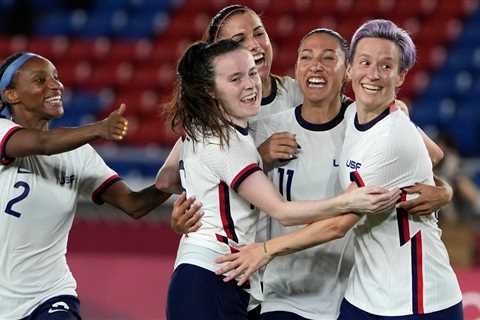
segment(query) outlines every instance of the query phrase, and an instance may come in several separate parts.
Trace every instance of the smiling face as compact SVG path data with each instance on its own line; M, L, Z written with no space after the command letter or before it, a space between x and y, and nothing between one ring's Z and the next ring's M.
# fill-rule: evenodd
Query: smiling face
M218 56L213 61L215 77L215 86L213 95L217 100L224 110L228 119L235 124L243 127L247 127L247 120L258 113L261 100L261 81L252 56L247 50L241 49L240 49Z
M231 38L231 39L240 43L244 47L252 53L256 65L259 73L262 79L267 79L270 75L273 56L271 43L268 35L258 15L250 10L247 11L233 14L227 18L220 28L219 33L219 39Z
M397 89L403 84L407 71L400 72L400 54L399 49L395 43L389 40L378 38L367 38L362 39L358 42L352 62L348 69L348 73L352 82L352 87L355 94L355 98L358 104L368 111L382 110L394 101Z
M334 99L339 99L342 87L345 79L346 73L345 55L340 46L339 42L330 34L318 32L320 33L314 33L303 40L300 46L296 64L296 79L304 95L304 99L314 104L324 101L330 102Z
M50 120L61 117L64 112L62 99L64 88L58 77L58 73L54 65L48 60L39 56L34 56L26 62L19 69L13 79L13 88L5 90L5 95L13 108L32 119L46 120Z

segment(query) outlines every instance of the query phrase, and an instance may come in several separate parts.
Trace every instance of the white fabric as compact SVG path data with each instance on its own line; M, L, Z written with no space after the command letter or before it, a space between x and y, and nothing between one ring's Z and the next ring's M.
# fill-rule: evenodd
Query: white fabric
M221 147L217 138L210 138L194 144L188 137L183 143L183 148L181 152L181 163L180 174L182 182L182 186L186 191L188 197L194 196L202 201L202 208L204 215L201 220L202 225L198 231L183 236L178 249L175 267L183 263L187 263L199 266L214 272L220 266L214 263L214 258L231 252L232 248L255 242L255 229L258 216L257 210L249 203L238 195L234 188L241 183L241 179L246 177L257 169L261 168L261 159L250 135L245 135L235 130L231 135L229 146ZM217 239L217 235L228 239L228 245ZM206 248L200 253L198 247ZM258 298L259 294L252 293Z
M434 215L419 217L411 215L406 215L405 223L401 224L397 221L397 210L383 214L364 217L354 228L355 238L355 263L346 293L346 298L350 303L363 310L373 314L385 316L396 316L413 314L415 306L423 306L423 313L429 313L447 308L461 301L461 295L455 274L450 266L447 252L440 238L441 233ZM350 185L350 173L356 169L366 185L375 185L389 188L410 186L417 182L433 185L432 167L428 153L420 135L403 111L393 110L384 112L384 119L380 116L371 122L372 126L355 126L354 121L356 113L351 113L348 118L345 141L340 162L340 177L343 189ZM405 243L400 246L400 230L406 230L407 225L409 230ZM412 258L412 247L417 249L417 265ZM418 292L417 297L423 297L423 304L413 298L413 291ZM423 277L414 278L414 271Z
M75 150L53 156L30 156L14 159L10 163L3 161L0 165L0 202L1 206L0 219L0 319L18 319L26 316L41 303L52 297L65 294L76 295L76 283L67 265L65 256L67 247L68 234L72 224L76 207L77 199L80 194L89 197L104 181L117 174L107 166L91 146L85 145ZM9 120L0 118L0 141L4 142L11 129L19 126ZM0 144L0 151L5 149ZM20 214L19 218L14 214Z
M273 259L267 266L264 273L264 300L262 304L262 313L277 311L291 312L308 319L337 320L340 303L343 297L353 260L352 234L350 231L344 238L336 240L302 251ZM262 120L258 121L256 134L260 140L275 132L286 131L294 133L301 148L297 159L286 162L280 167L273 169L269 175L274 184L287 200L309 200L329 198L341 192L338 179L339 157L343 142L345 130L344 111L349 109L345 104L337 117L327 123L320 125L309 124L301 117L300 108L291 109ZM271 237L287 234L303 226L284 227L277 221L271 218Z

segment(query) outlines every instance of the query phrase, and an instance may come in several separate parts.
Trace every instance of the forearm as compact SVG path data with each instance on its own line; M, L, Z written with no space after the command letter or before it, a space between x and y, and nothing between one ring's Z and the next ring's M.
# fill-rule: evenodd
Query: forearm
M61 128L44 131L26 128L16 132L8 142L6 146L6 154L10 157L20 157L32 155L49 155L56 154L72 150L93 140L100 137L100 132L98 123L76 128Z
M313 223L301 229L291 233L268 240L266 244L267 251L272 257L285 255L318 245L322 243L336 239L342 238L351 227L361 218L355 214L345 214L340 216Z
M102 200L121 210L134 219L139 219L161 204L169 198L171 194L163 192L157 189L152 185L139 191L133 191L122 181L118 181L105 190L102 196Z
M165 192L170 193L176 193L178 194L182 192L180 176L179 175L179 168L180 154L183 143L179 138L170 152L163 165L159 170L157 174L155 184L156 188Z
M40 137L40 145L43 146L46 155L56 154L72 150L101 137L98 123L88 125L75 128L61 128L45 131Z
M167 200L171 195L171 194L159 190L153 185L136 192L131 192L129 199L121 209L130 216L135 219L138 219L144 216Z
M444 157L444 152L421 128L417 127L417 129L420 133L429 155L433 166L435 167Z
M434 179L436 187L440 188L441 194L440 196L444 203L443 202L442 206L447 204L452 200L453 196L453 188L444 180L437 176L434 176Z
M342 197L334 197L329 199L314 201L283 201L277 208L272 210L272 216L280 221L281 224L286 226L306 224L333 217L342 213L348 211Z

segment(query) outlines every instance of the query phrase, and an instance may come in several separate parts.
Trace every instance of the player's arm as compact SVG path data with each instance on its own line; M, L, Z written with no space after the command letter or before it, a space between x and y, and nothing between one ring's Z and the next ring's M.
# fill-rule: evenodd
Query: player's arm
M132 191L123 181L119 180L104 190L100 196L101 200L123 211L131 217L135 219L139 219L157 207L168 199L171 195L170 193L166 193L159 190L153 185L145 188L139 191Z
M453 189L446 181L434 175L435 186L418 183L413 186L403 189L410 194L418 194L419 196L414 199L403 202L398 206L407 210L410 214L423 215L428 215L446 205L452 200L453 194Z
M180 178L179 173L179 168L180 152L183 142L179 138L170 152L163 165L159 170L157 174L155 182L155 186L160 190L171 193L175 193L180 194L182 191Z
M185 192L182 193L176 200L173 207L171 216L170 225L172 229L178 234L186 234L197 231L202 225L201 221L200 221L204 214L202 208L202 203L194 197L187 198Z
M426 147L431 160L434 167L444 158L444 152L421 128L417 126L416 127L420 134ZM410 117L409 110L405 103L400 100L395 100L395 105L399 107L400 110Z
M111 140L121 140L126 135L128 127L127 119L122 116L126 106L122 104L119 109L112 112L108 117L101 121L91 124L75 128L61 128L45 131L28 128L22 128L11 135L6 143L5 149L5 156L12 158L21 157L31 155L49 155L61 153L75 149L95 139L100 138Z
M227 276L223 280L227 282L233 279L238 279L238 284L242 285L248 278L253 273L270 262L274 257L293 253L302 250L336 239L344 237L348 230L354 226L360 218L357 214L351 213L318 221L313 223L293 232L277 237L261 243L256 243L239 248L239 252L226 255L218 258L216 262L224 265L215 272L218 274L223 274ZM353 191L353 183L349 189Z
M262 171L257 171L252 173L242 181L238 189L239 195L255 206L279 221L283 225L292 225L305 224L337 215L347 212L366 213L371 213L384 210L385 208L390 207L399 199L400 191L397 189L390 191L384 188L376 187L369 187L356 189L352 192L343 194L329 199L312 201L285 201Z
M265 171L269 171L274 165L275 161L283 161L290 160L296 157L298 150L299 146L296 141L294 134L287 132L278 132L274 133L268 138L257 148L259 153L262 158L263 165Z
M248 278L253 273L270 262L274 257L289 254L315 246L326 242L344 237L348 230L353 227L360 218L358 215L351 213L315 222L301 229L291 233L274 238L262 243L256 243L239 248L239 252L222 256L216 259L216 262L223 265L220 269L216 270L216 274L223 274L227 276L224 279L225 282L238 278L238 285L242 285Z
M434 168L444 157L444 152L421 128L417 126L417 130L419 131L424 143L426 147L433 166Z

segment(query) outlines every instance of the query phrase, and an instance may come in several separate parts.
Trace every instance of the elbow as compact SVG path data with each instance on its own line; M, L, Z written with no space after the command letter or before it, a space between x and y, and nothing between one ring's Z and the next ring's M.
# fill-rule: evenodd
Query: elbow
M123 210L129 217L135 220L139 220L141 218L146 215L147 211L146 213L144 210Z
M299 225L303 225L308 224L314 222L313 219L311 222L310 220L308 221L304 219L299 219L295 217L292 217L287 215L287 216L282 217L277 219L281 225L285 227Z
M434 167L442 160L443 160L445 154L444 153L439 147L431 156L432 166Z
M336 239L340 239L344 237L346 235L350 228L342 223L334 223L331 228L332 240Z
M283 226L286 227L296 225L296 224L295 222L288 218L280 218L282 219L278 219L279 223Z

